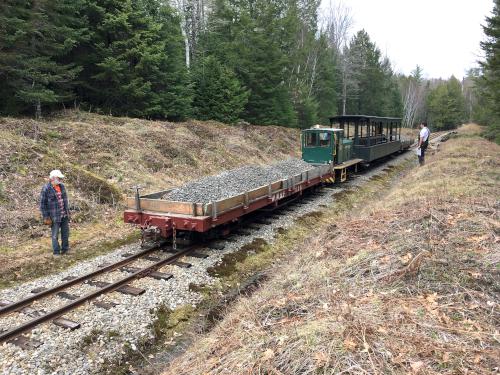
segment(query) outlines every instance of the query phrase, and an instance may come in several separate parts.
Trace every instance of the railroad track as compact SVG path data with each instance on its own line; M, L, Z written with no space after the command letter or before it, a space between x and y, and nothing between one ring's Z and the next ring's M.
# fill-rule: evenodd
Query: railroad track
M181 249L163 248L157 246L129 255L124 259L112 264L104 264L100 269L78 277L68 279L64 282L52 288L32 291L33 295L16 302L0 301L0 317L12 313L25 313L34 318L25 323L7 330L0 333L0 343L8 342L23 348L35 347L41 344L30 339L22 334L30 331L42 324L51 321L55 324L65 328L74 329L79 328L80 323L61 317L65 314L90 301L94 300L103 294L118 291L126 294L135 295L141 295L145 290L127 285L133 281L147 276L167 280L173 275L157 271L165 265L173 264L183 267L190 267L189 263L179 262L180 258L186 256L205 257L205 254L195 253L202 245L195 245ZM29 307L33 303L55 295L72 301L47 313L38 311ZM98 289L80 297L69 294L62 291L76 285L85 283ZM116 270L120 270L131 274L115 282L110 283L93 279L97 277ZM141 258L154 263L142 268L126 267ZM152 253L161 249L173 253L163 259L151 256ZM113 307L113 303L101 302L93 302L96 306L107 309Z
M163 259L150 256L156 251L160 250L159 246L152 247L141 251L135 254L129 254L126 258L112 264L106 264L94 271L82 276L67 279L62 283L52 288L32 291L33 295L16 302L6 301L0 301L0 317L13 313L24 313L34 318L27 322L4 331L0 331L0 344L6 342L14 344L22 348L37 346L38 344L23 334L32 330L40 325L51 321L57 325L74 330L79 327L79 323L64 318L63 315L90 301L95 300L101 295L115 291L119 291L126 294L139 295L145 290L127 285L134 280L149 276L161 279L168 280L173 275L157 271L162 267L169 264L176 264L180 266L189 266L187 263L179 262L179 258L190 255L199 257L203 255L195 252L202 245L196 245L181 249L175 250L171 248L163 249L173 254ZM33 303L55 295L72 301L47 313L36 310L30 307ZM63 291L79 284L87 284L98 289L82 296L73 296ZM103 275L116 270L121 270L130 274L113 283L95 280L97 276ZM141 268L127 267L132 263L141 259L151 260L154 264ZM99 307L108 309L114 306L110 303L95 301L94 304ZM431 141L449 132L437 132L430 135ZM303 200L298 204L305 204Z
M441 131L437 132L433 132L430 134L429 141L431 141L439 137L443 136L447 134L452 133L452 131ZM416 141L410 146L411 148L417 146L418 142Z
M62 283L51 288L43 289L39 288L32 290L33 295L15 302L0 299L0 318L13 313L22 313L34 318L22 324L0 332L0 345L5 342L13 344L23 349L30 349L41 345L41 343L22 334L28 333L42 324L52 322L57 325L72 330L80 327L79 323L62 317L85 303L94 300L94 305L101 308L110 309L116 305L112 303L95 301L101 295L115 291L133 295L141 295L145 290L127 285L132 281L148 276L168 281L173 275L157 271L162 267L170 264L186 268L190 267L191 263L179 262L180 258L187 256L198 258L205 258L209 256L196 251L202 248L222 249L223 247L217 240L210 243L197 244L182 248L173 249L169 246L156 246L146 249L134 254L123 254L126 258L111 264L103 264L95 271L76 277L66 277ZM70 302L60 307L48 312L30 307L35 303L52 296L56 296L65 299L70 299ZM113 283L95 280L96 277L105 275L116 270L123 271L131 274ZM69 294L63 291L72 287L85 284L98 288L82 297ZM264 213L254 217L251 221L243 223L250 228L274 222ZM151 265L141 268L129 267L132 263L139 260L154 261ZM237 228L228 237L221 240L232 242L232 234L249 235L249 231L242 228ZM273 213L278 217L288 213L289 205L283 205ZM172 254L163 259L150 255L159 250ZM296 201L300 205L307 204L311 198L306 196L302 201Z

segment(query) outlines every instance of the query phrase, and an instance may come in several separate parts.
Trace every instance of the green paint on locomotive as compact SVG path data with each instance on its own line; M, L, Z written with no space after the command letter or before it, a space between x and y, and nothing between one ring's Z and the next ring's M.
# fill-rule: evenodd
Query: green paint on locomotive
M327 128L315 128L311 129L307 129L302 131L301 141L302 155L303 160L312 164L339 164L351 159L353 141L344 138L344 131L341 129Z
M411 140L404 139L401 135L401 119L399 118L358 115L347 115L345 116L337 116L330 118L331 127L326 128L316 127L302 131L302 156L303 160L313 164L341 164L352 159L361 160L365 163L369 163L375 160L409 148Z

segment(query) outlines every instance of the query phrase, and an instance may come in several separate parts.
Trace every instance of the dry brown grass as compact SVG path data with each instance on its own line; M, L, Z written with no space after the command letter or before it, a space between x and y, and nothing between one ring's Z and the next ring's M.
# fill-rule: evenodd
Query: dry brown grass
M50 170L58 168L66 174L70 203L73 208L71 246L78 252L94 254L90 248L105 240L114 241L130 236L131 228L120 222L122 208L120 200L123 195L131 193L130 187L141 184L147 192L171 187L192 179L250 163L265 164L299 154L299 130L273 126L228 126L220 123L192 121L183 123L174 123L102 116L79 112L69 113L39 122L29 119L0 118L0 271L6 279L0 277L0 288L5 280L19 281L29 277L32 272L30 265L49 262L50 246L47 228L41 225L38 208L39 194Z
M275 267L271 273L275 276L250 298L242 298L215 329L204 337L195 339L196 344L170 366L163 374L324 374L351 373L485 374L497 371L500 356L498 326L499 260L499 196L500 158L499 147L476 137L461 137L444 142L436 153L428 157L428 165L409 172L379 203L366 205L362 211L348 215L324 228L323 234L310 239L296 250L296 255L288 264Z
M467 135L479 135L481 134L485 131L485 127L475 123L469 123L461 126L458 130L460 134Z

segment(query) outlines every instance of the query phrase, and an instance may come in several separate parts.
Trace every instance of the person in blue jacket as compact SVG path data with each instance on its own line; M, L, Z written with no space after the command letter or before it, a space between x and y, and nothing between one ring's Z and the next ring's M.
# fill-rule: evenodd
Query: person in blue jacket
M69 250L69 223L70 219L68 199L65 187L61 180L65 178L60 170L51 170L49 177L49 182L43 186L40 198L40 210L42 214L44 224L51 226L51 232L53 255L67 254ZM59 243L59 232L61 236L61 246Z

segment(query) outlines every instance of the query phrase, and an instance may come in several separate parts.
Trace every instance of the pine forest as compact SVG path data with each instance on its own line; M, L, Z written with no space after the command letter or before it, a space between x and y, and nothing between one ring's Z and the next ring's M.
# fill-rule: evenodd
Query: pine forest
M410 127L427 120L435 130L452 128L465 121L477 120L490 125L492 139L499 132L498 57L499 10L498 3L483 29L488 39L481 45L487 58L461 82L453 76L446 80L424 78L425 68L419 66L408 76L395 72L389 57L384 55L365 30L353 30L353 18L349 9L340 3L333 5L325 12L319 12L320 0L174 0L4 0L0 6L0 115L25 115L39 117L51 112L70 107L104 114L176 121L191 118L232 123L243 121L260 125L276 125L305 128L315 124L327 124L330 116L342 114L361 114L402 117L405 126Z

